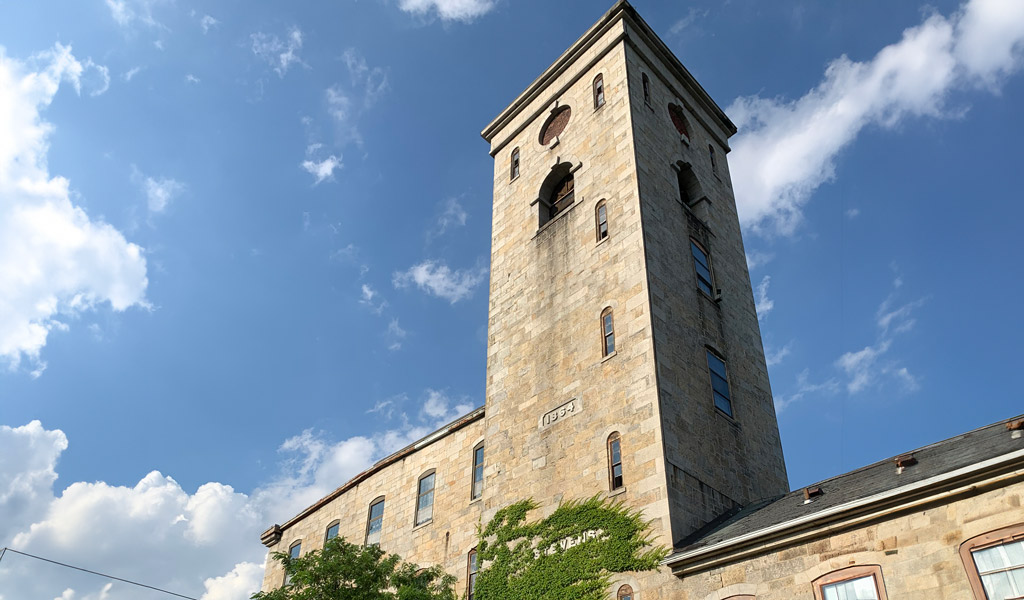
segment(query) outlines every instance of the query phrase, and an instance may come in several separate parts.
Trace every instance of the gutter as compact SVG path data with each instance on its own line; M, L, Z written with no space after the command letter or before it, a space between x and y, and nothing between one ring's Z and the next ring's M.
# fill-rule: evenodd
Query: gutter
M917 482L839 505L811 514L734 537L708 546L677 552L664 559L661 564L672 568L673 574L680 577L742 559L754 554L761 554L842 528L975 490L984 485L1015 479L1024 475L1024 466L1018 464L1015 470L980 481L977 476L984 477L986 471L994 471L1000 467L1013 467L1024 459L1024 448ZM933 489L958 484L962 485L943 491L921 496L911 502L890 502L904 496L925 493ZM831 521L832 525L806 531L816 525L825 525ZM840 523L834 523L849 516Z

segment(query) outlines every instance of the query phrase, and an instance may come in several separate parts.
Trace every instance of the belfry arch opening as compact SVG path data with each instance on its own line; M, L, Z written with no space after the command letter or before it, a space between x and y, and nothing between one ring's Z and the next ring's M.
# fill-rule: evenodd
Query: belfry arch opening
M689 163L679 162L672 166L676 173L679 198L680 202L687 206L692 206L698 201L704 198L704 194L699 181L693 171L692 167Z
M544 225L571 206L575 199L575 181L574 174L575 170L569 162L563 162L554 166L542 184L536 202L538 206L538 227Z

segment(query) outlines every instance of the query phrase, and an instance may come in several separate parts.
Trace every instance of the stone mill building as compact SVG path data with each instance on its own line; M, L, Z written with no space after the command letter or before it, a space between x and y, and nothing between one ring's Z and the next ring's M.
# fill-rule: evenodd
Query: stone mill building
M470 597L478 526L505 506L531 496L548 515L563 501L603 495L640 510L651 522L655 541L673 551L656 572L616 574L607 598L620 600L829 599L993 599L1024 598L1024 420L1012 419L790 492L729 171L729 139L737 128L627 1L619 1L482 131L494 160L492 237L485 405L369 468L296 516L262 534L268 549L300 555L338 534L353 542L374 543L419 565L439 564L458 578L458 594ZM281 586L285 576L278 563L268 560L263 589Z

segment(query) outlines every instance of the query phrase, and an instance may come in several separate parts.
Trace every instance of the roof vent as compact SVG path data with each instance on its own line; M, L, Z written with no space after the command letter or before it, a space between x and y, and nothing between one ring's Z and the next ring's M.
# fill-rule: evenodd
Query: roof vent
M902 473L906 467L909 467L917 464L917 459L912 455L904 455L893 459L897 467L897 474L902 474Z
M1006 424L1007 429L1011 431L1011 439L1019 439L1022 435L1022 430L1024 430L1024 419L1018 419L1011 421Z
M812 486L804 489L804 504L808 504L812 502L817 498L824 494L823 490L817 486Z

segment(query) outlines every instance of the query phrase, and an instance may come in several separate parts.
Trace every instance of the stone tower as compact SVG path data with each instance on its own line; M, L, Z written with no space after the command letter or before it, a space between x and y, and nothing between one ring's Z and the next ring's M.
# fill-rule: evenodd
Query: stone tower
M507 503L531 495L549 513L559 500L603 494L616 496L654 520L660 543L675 543L735 507L789 490L726 155L735 126L629 4L620 0L483 131L495 161L485 425L488 471L485 497Z

